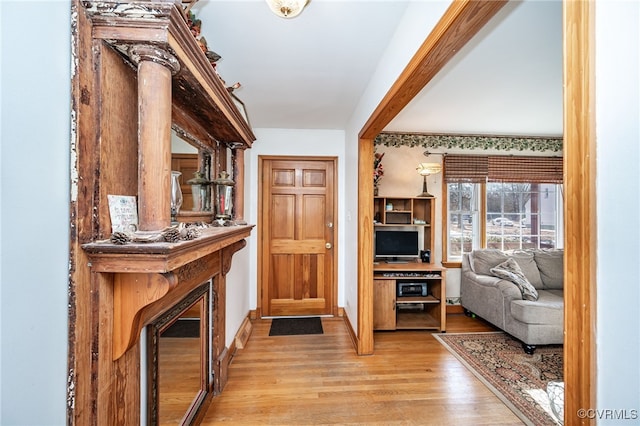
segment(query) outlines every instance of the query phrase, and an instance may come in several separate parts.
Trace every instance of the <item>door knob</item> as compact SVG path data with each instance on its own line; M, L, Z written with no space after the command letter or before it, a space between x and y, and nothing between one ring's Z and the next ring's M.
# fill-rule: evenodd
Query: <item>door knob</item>
M330 249L332 248L332 244L330 242L326 242L328 243L325 243L325 248Z
M328 222L327 225L328 228L333 228L333 224L332 222Z

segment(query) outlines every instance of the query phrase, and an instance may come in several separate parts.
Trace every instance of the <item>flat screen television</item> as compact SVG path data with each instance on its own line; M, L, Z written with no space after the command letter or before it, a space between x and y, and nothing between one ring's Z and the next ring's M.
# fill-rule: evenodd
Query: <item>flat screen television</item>
M378 230L375 233L375 240L374 244L375 252L375 258L393 262L394 261L401 262L406 261L410 258L415 258L419 256L419 235L418 231L379 230Z

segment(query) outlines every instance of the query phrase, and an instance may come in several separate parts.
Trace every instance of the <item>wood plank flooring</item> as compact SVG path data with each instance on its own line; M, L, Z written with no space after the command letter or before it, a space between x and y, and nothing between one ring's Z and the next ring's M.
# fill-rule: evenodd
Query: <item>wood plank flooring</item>
M159 341L158 369L160 373L158 383L161 402L158 409L159 426L179 424L201 389L200 346L200 338L170 337L162 337Z
M316 425L320 424L383 425L522 425L521 421L427 331L375 332L375 355L357 357L347 332L345 323L339 318L327 318L323 320L324 335L269 336L270 320L255 320L252 334L246 346L235 355L229 370L229 380L222 394L213 399L203 420L202 425L225 423L236 425ZM468 318L463 315L449 315L447 332L486 331L494 329L481 320Z

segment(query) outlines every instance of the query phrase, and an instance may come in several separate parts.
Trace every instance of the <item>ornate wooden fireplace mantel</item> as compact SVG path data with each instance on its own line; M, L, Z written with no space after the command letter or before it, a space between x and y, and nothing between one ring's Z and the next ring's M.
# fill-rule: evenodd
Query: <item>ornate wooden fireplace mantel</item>
M117 360L136 343L143 327L147 325L182 299L203 282L219 274L225 275L231 269L231 260L234 253L246 245L244 238L249 236L252 226L237 226L229 228L211 228L197 239L174 244L170 243L135 244L123 246L102 242L86 244L82 247L88 254L93 272L114 273L113 286L113 359ZM224 341L224 327L214 327L214 339Z
M73 111L71 233L70 237L68 425L140 424L141 396L141 330L185 302L195 290L210 282L212 301L206 313L213 323L210 342L213 383L206 382L212 396L223 388L230 354L225 345L225 319L226 275L230 271L233 254L244 247L253 225L240 225L205 228L196 239L174 243L168 242L113 244L108 240L112 232L107 195L135 195L138 202L138 232L157 233L170 226L171 129L201 151L226 164L226 151L231 152L235 187L234 201L236 222L243 223L244 152L252 146L255 136L189 29L186 16L179 3L169 0L137 1L111 1L73 0L72 22L73 62Z

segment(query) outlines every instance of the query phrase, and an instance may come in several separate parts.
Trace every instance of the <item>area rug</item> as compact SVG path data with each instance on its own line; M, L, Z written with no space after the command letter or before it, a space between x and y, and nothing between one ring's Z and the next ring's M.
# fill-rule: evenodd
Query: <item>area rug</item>
M320 317L301 317L299 318L276 318L272 320L271 326L269 334L271 336L298 335L315 334L324 334Z
M563 381L563 356L562 345L538 346L533 355L528 355L523 351L521 343L503 332L489 332L485 333L459 333L433 334L436 338L517 415L525 424L538 426L559 424L552 413L546 391L548 381Z

